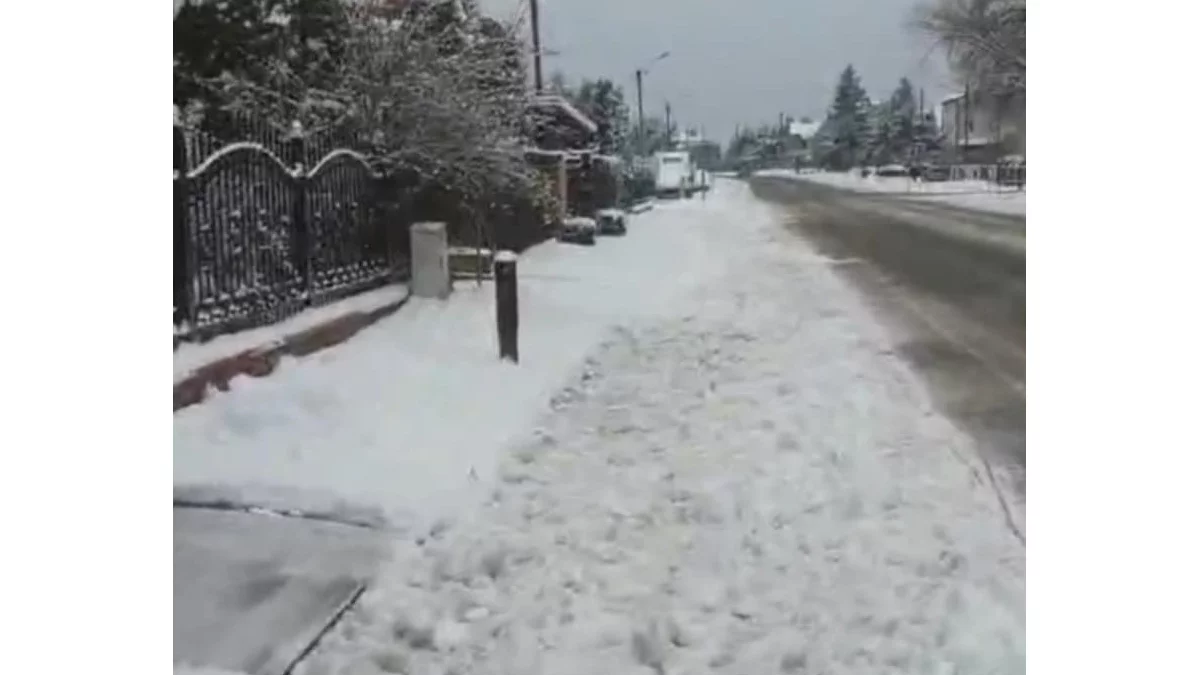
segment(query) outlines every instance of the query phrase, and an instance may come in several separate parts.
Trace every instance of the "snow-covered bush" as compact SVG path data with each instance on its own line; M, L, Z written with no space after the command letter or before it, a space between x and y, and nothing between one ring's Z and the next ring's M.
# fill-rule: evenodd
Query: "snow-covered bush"
M472 0L368 0L346 5L341 24L329 32L337 35L337 50L308 51L325 61L319 69L312 62L299 69L284 48L266 56L254 51L247 58L261 60L252 67L228 69L204 82L208 92L218 92L225 107L249 111L283 130L298 119L306 130L335 127L349 134L384 169L395 168L415 172L422 185L434 185L459 197L463 204L473 208L491 201L498 194L529 193L537 187L533 172L523 159L522 124L528 105L524 51L516 24L507 25L482 15ZM277 39L278 44L306 43L304 23L275 11L272 21L276 32L298 32L297 40Z

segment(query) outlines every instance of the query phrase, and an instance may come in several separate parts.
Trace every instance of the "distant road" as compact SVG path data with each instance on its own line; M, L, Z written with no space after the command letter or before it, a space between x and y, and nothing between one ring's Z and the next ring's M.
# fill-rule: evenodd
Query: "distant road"
M942 409L977 441L983 453L1023 503L1025 466L1025 229L1024 217L974 211L937 202L915 200L893 195L855 193L788 178L755 177L749 181L756 196L787 207L790 227L838 263L836 268L861 290L882 319L900 336L898 351L924 376Z

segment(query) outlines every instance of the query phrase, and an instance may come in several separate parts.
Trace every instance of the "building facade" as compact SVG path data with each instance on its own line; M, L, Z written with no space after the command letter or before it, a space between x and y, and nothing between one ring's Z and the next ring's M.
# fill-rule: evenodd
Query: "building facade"
M1025 97L1023 92L1000 96L982 92L971 91L950 96L942 100L940 107L940 128L946 160L962 163L990 163L1006 155L1025 155Z

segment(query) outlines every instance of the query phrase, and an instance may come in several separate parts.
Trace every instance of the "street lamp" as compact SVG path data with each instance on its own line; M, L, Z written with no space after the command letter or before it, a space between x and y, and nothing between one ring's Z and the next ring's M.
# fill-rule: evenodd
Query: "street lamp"
M645 137L643 103L643 76L648 73L649 69L653 64L665 59L670 55L670 51L664 51L635 71L636 80L638 115L639 154L645 156Z

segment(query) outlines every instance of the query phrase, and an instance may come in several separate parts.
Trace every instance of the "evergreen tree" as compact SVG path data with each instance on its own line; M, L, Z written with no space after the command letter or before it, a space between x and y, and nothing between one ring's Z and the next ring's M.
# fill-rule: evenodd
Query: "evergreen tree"
M862 160L869 133L869 101L853 66L848 64L841 74L836 88L833 103L828 113L832 128L834 149L829 159L834 168L847 169Z
M899 84L889 100L890 114L890 124L894 131L894 136L900 152L907 154L909 148L916 141L916 128L918 113L912 84L906 77L901 79Z
M871 113L871 124L872 128L869 154L871 163L878 167L895 161L902 144L899 138L893 103L889 100L873 107Z
M174 103L182 109L210 113L226 105L231 97L226 89L230 81L236 80L274 94L278 99L291 101L296 108L306 105L305 94L310 87L326 87L335 78L339 60L344 56L349 23L345 8L339 0L244 0L237 2L185 2L174 18Z
M907 78L902 78L888 100L872 108L871 122L870 161L877 166L900 161L908 162L914 145L917 141L918 114L912 84Z
M712 141L704 140L697 143L690 148L690 152L692 160L699 169L710 171L717 170L721 160L721 152L720 145Z
M598 129L597 133L600 152L617 156L627 149L630 123L628 106L626 106L623 89L607 79L584 80L572 97L574 104L597 124Z
M671 147L670 140L665 120L661 117L655 115L645 116L644 124L645 136L645 153L648 155L660 151L668 150Z
M753 132L746 128L739 128L731 138L725 155L727 162L733 162L740 159L747 154L750 149L755 145L755 136Z

